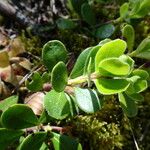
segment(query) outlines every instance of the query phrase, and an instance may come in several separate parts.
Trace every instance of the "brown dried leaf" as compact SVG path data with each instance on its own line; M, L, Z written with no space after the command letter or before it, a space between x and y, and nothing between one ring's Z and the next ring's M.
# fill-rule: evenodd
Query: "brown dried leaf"
M19 39L21 38L16 38L12 40L8 48L7 47L8 54L10 58L13 57L15 57L19 54L25 52L25 48L23 42Z
M0 53L0 68L3 68L9 66L9 58L8 54L6 50L1 50Z
M20 62L19 65L28 70L31 70L31 65L32 65L30 61L28 59L24 58L23 61Z
M25 97L25 102L24 103L28 105L33 111L36 115L41 115L41 114L43 110L43 102L45 94L41 92L36 92L38 93L35 93L26 98Z
M10 91L4 83L4 82L1 81L1 78L0 80L0 101L5 98L9 96L10 95Z
M15 75L12 67L10 66L4 68L0 68L0 77L3 81L8 82L14 85L17 85L18 83L17 79Z
M0 32L0 46L6 46L8 44L9 40L7 36Z

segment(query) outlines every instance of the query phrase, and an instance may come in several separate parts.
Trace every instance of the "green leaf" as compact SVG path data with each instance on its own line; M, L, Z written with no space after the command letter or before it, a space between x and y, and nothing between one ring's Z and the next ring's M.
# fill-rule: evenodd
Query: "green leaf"
M99 74L102 76L114 77L117 76L125 76L129 74L130 70L130 66L126 63L125 63L118 58L110 58L102 60L99 64Z
M130 74L134 68L134 63L135 63L133 59L127 55L122 55L118 58L125 63L127 63L130 67Z
M96 29L95 33L95 37L99 38L100 39L104 39L109 37L114 33L115 29L114 25L110 24L105 24L107 25L102 25L102 26Z
M82 3L81 9L81 13L83 20L89 24L90 25L95 25L96 24L96 20L95 15L91 7L88 3L84 3L83 5Z
M120 17L122 18L126 18L129 12L128 13L129 9L129 3L123 3L123 5L121 5L120 10Z
M49 150L48 146L44 143L43 143L39 150Z
M137 49L130 54L130 56L141 58L148 59L149 61L150 57L150 38L147 38L143 40L137 48Z
M51 92L46 93L45 97L44 98L44 106L49 115L50 116L56 119L63 119L67 117L69 114L70 116L70 106L66 96L64 92L59 93L53 90L49 91Z
M81 14L81 7L83 3L87 2L87 0L70 0L73 8L75 12L79 14L80 16Z
M84 71L84 68L86 60L87 59L89 54L92 49L92 47L88 47L90 48L85 49L79 56L77 59L77 60L74 66L72 72L71 70L70 78L72 78L72 79L77 77L83 75Z
M6 150L10 144L11 144L20 138L20 137L24 132L20 130L11 130L3 128L0 128L0 149L2 150Z
M144 101L144 97L140 94L138 93L134 93L130 95L129 95L126 93L132 100L139 101Z
M118 39L111 41L103 45L99 50L96 55L95 62L95 68L97 72L99 69L99 64L102 60L106 58L117 57L121 56L125 51L126 47L126 42L122 40Z
M2 124L5 128L12 129L22 129L35 126L39 124L38 121L37 117L36 117L31 108L23 104L16 104L10 107L5 111L2 114L1 118Z
M128 88L129 84L129 82L127 80L123 79L107 79L99 78L101 79L96 79L95 82L95 84L98 90L101 94L108 95L119 93L124 91Z
M84 74L87 74L87 70L89 63L90 59L91 60L91 64L90 62L91 66L90 64L91 72L91 73L95 72L95 57L98 51L101 46L100 45L96 45L98 46L93 47L89 53L84 64Z
M65 88L67 84L68 78L67 70L66 65L62 62L58 62L54 67L52 71L51 81L52 85L52 87L53 87L55 91L60 92L62 92Z
M46 138L47 134L46 132L35 132L37 133L33 133L27 136L23 141L19 147L19 150L25 150L29 149L34 150L39 150Z
M35 72L32 77L32 81L30 83L27 79L26 84L27 87L30 91L35 92L40 91L43 87L43 82L42 78L38 72Z
M100 41L98 45L101 46L102 46L107 43L113 40L110 40L112 39L107 38L105 39L101 41Z
M70 114L72 117L76 115L78 112L78 108L76 104L73 96L66 94L66 97L69 103L70 107Z
M101 109L101 106L100 101L96 92L90 89L87 89L75 88L75 100L80 109L87 113L92 113L96 112Z
M143 91L148 87L147 82L147 81L140 78L141 77L136 75L134 76L133 76L127 79L130 83L130 85L127 90L127 93L133 94L134 93L139 93Z
M132 100L129 96L124 93L120 93L118 94L119 98L120 104L124 112L128 117L132 117L136 116L138 111L137 106L134 100Z
M73 21L69 19L60 18L56 20L56 23L59 29L66 30L74 29L76 26L76 25Z
M63 43L57 40L53 40L48 42L44 45L44 46L42 50L42 59L44 64L48 69L51 73L52 68L60 61L61 61L65 62L67 58L67 52L66 48Z
M135 5L136 9L134 8L133 7L134 11L132 11L131 18L141 18L145 16L146 14L147 16L150 11L150 4L149 0L139 0L138 2L137 0L137 5L136 7Z
M133 76L137 76L142 77L140 78L144 80L148 79L149 75L147 71L140 69L135 69L132 73Z
M126 38L128 50L131 52L133 49L135 37L135 33L134 28L130 25L125 25L122 30L122 34L124 38L125 37Z
M49 82L50 81L50 77L49 73L45 72L43 73L41 79L42 77L42 82L45 83Z
M53 132L52 135L53 133L53 138L51 139L54 146L55 150L82 150L81 144L76 140L70 137L65 135L61 135Z
M0 110L4 111L10 107L12 105L17 103L18 101L18 96L16 95L12 96L11 96L7 98L2 101L0 101Z
M145 80L138 80L134 83L134 87L135 93L139 93L145 90L146 88L147 90L148 84L147 86L147 81Z

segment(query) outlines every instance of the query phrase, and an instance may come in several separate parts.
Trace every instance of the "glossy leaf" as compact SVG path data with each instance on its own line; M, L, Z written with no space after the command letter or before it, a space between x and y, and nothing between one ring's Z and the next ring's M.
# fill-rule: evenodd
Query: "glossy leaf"
M11 144L20 138L20 137L24 132L20 130L11 130L3 128L0 128L0 149L2 150L6 150L10 144Z
M137 106L134 100L132 100L129 96L124 93L119 93L119 98L120 104L124 112L128 117L132 117L136 116L138 111Z
M56 150L82 150L81 144L76 140L70 137L65 135L61 135L53 132L52 135L53 133L53 138L51 139L54 147L55 149Z
M130 25L125 25L122 30L122 32L123 38L124 36L127 42L127 46L129 51L131 52L133 49L134 44L135 36L134 28Z
M16 104L10 107L5 111L2 114L1 118L2 124L5 128L12 129L22 129L35 126L39 124L38 121L37 117L36 117L31 108L23 104Z
M37 133L33 133L27 136L23 141L19 147L19 150L25 150L29 149L34 150L39 150L46 138L47 134L46 132L35 132Z
M26 84L26 85L29 90L33 92L40 91L43 87L43 81L39 73L37 72L35 72L32 77L32 81L30 83L27 79Z
M134 51L129 55L136 57L147 59L149 60L150 58L150 38L147 38L143 40L140 44L135 51Z
M12 96L11 96L7 98L2 101L0 101L0 110L4 111L10 107L12 105L17 103L18 101L18 96L16 95Z
M63 119L67 117L69 114L70 116L70 106L66 96L64 92L59 93L53 90L47 93L46 94L44 98L44 106L49 115L50 116L56 119Z
M97 91L90 90L92 89L87 89L75 88L75 100L80 109L87 113L93 113L101 109L101 106L100 101L96 92Z
M122 18L126 18L126 16L127 16L129 12L128 13L129 9L129 3L123 3L123 5L121 5L120 10L120 17Z
M125 63L118 58L110 58L102 60L99 64L99 74L102 76L107 76L111 77L116 76L124 76L128 75L130 70L130 66L126 63Z
M70 75L70 79L71 77L72 79L77 77L83 75L84 71L84 69L85 63L91 50L92 50L92 47L88 47L90 48L85 49L79 56L77 59L77 60Z
M42 59L44 64L48 69L51 73L51 71L56 64L60 61L66 62L67 56L67 52L66 48L63 43L57 40L53 40L48 42L44 45L44 46L42 50Z
M60 19L56 20L56 23L59 29L66 30L73 29L77 26L76 25L73 21L69 19L59 18Z
M123 79L107 79L99 78L101 79L96 79L95 82L95 84L98 90L101 94L108 95L119 93L124 91L128 88L129 84L129 82L127 80Z
M115 29L114 25L110 24L105 24L107 25L103 25L96 29L95 33L95 37L99 38L100 39L104 39L109 37L114 33Z
M89 24L90 25L95 25L96 24L96 20L95 15L91 7L88 3L84 3L83 5L82 3L81 9L81 13L83 20Z
M99 66L98 68L100 62L104 59L106 58L117 57L121 56L125 52L126 46L126 42L122 40L118 39L116 40L114 40L107 43L102 46L99 50L96 55L95 62L95 68L97 72L99 70Z
M67 84L68 79L68 75L66 65L62 62L58 62L54 67L52 71L51 81L53 89L58 92L62 92L65 88Z

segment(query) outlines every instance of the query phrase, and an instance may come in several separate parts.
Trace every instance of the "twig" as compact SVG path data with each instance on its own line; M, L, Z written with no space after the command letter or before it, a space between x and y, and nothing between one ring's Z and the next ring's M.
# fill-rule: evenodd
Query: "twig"
M150 126L150 122L149 122L146 127L144 131L139 140L141 142L142 142L146 135Z

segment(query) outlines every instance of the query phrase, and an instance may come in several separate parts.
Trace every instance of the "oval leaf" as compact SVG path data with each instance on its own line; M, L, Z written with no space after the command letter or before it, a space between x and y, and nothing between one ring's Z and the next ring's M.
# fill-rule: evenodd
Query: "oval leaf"
M16 95L12 96L11 96L7 98L2 101L0 101L0 110L4 111L10 107L12 105L17 103L18 101L18 96Z
M56 22L57 25L59 29L66 30L73 29L77 26L76 25L73 21L69 19L59 18Z
M124 112L128 117L132 117L136 116L138 111L137 106L134 100L132 100L129 96L124 93L119 93L119 98L120 104Z
M129 82L127 80L123 79L97 79L95 82L95 84L98 90L101 94L108 95L119 93L124 91L128 88L129 84Z
M148 59L149 61L150 57L150 38L147 38L143 40L137 48L137 49L130 54L130 56L141 58Z
M140 79L146 79L144 80L148 79L149 75L147 71L140 69L135 69L132 73L133 76L138 76L142 78Z
M67 117L70 113L70 106L66 96L64 92L59 93L53 90L49 92L45 95L44 100L44 106L49 115L50 116L56 119L63 119Z
M53 87L55 91L60 92L62 92L65 88L67 84L68 78L67 70L66 65L62 62L60 62L56 64L53 69L52 72L51 82Z
M11 130L3 128L1 128L0 131L0 149L2 150L6 150L10 144L12 144L14 141L19 140L20 136L25 132L18 130Z
M53 132L52 135L53 133L53 138L51 139L53 143L55 150L82 150L81 144L76 140L70 137L65 135L61 135Z
M101 106L100 101L96 92L89 89L87 89L75 88L75 98L76 98L75 100L80 109L84 111L85 112L89 113L93 113L101 109Z
M65 62L67 58L67 52L66 48L63 43L57 40L54 40L47 42L44 46L42 50L42 59L44 64L48 69L50 72L54 66L60 61L61 61Z
M95 37L99 38L100 39L104 39L109 37L114 33L115 29L114 25L110 24L105 24L107 25L104 25L96 29L95 33Z
M107 43L102 46L99 50L96 55L95 62L95 68L97 72L99 69L99 64L102 60L106 58L117 57L121 56L125 51L126 47L126 42L122 40L118 39L116 40L114 40Z
M30 82L29 83L27 79L26 84L26 85L29 90L33 92L35 92L40 91L43 87L43 82L42 78L38 72L35 72L32 77L32 81Z
M84 21L88 23L90 25L95 25L96 24L96 20L95 15L91 7L88 3L83 3L85 4L82 4L81 10L81 14Z
M19 150L25 150L29 149L34 150L39 150L46 138L47 134L46 132L37 132L32 134L31 134L26 137L23 141L19 147Z
M90 59L91 59L91 63L89 64L91 64L90 69L91 67L91 73L95 71L95 57L98 51L101 46L100 45L96 45L98 46L93 47L88 55L84 65L84 74L85 74L89 71L87 71Z
M71 77L72 79L77 77L83 75L84 71L85 62L88 57L89 54L92 48L93 47L88 47L90 48L85 49L79 56L77 59L77 60L70 75L70 79Z
M81 14L81 7L83 3L87 2L87 0L70 0L70 1L75 12L79 14L80 16Z
M135 33L134 28L130 25L125 25L122 30L122 34L124 38L125 37L126 38L128 50L131 52L133 49L135 37Z
M122 18L126 18L127 14L128 16L129 7L129 3L123 3L123 5L121 5L120 10L120 17Z
M37 118L30 107L27 106L22 104L16 104L10 107L5 111L2 114L1 118L2 124L5 128L12 129L22 129L35 126L38 125L38 120Z
M130 70L130 66L126 63L125 63L119 59L117 58L107 58L109 59L105 59L99 63L99 72L101 76L106 76L110 77L117 76L125 76L129 74Z

